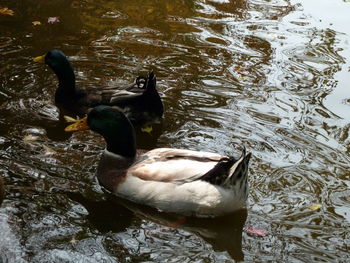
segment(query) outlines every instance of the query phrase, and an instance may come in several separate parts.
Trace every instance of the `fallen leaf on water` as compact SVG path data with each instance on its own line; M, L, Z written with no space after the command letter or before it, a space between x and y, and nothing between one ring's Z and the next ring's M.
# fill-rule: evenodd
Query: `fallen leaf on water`
M241 75L237 78L240 80L243 81L247 78L245 76Z
M310 210L315 211L320 209L321 208L321 204L316 203L310 206L309 207Z
M48 17L48 23L52 24L60 22L60 21L59 17Z
M234 71L239 72L245 72L245 70L239 65L237 65L234 67Z
M74 118L66 115L64 117L65 121L69 123L73 123L77 121L78 120Z
M246 232L253 235L258 236L266 236L268 232L266 231L268 230L263 229L259 229L251 227L249 227L245 229Z
M147 133L151 133L153 129L152 126L145 126L141 128L141 131Z
M39 21L33 21L32 23L35 27L37 25L41 25L41 22Z
M8 15L13 16L14 15L14 11L6 7L2 8L0 8L0 14Z
M43 145L43 149L45 150L45 154L49 155L54 154L58 153L57 152L51 148L45 145Z
M71 240L69 242L72 244L76 244L77 243L77 239L76 241L75 236L73 236Z

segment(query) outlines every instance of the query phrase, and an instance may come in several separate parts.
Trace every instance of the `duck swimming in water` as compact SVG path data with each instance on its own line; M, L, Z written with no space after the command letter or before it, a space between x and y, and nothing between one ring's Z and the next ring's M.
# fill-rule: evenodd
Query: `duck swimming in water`
M122 111L116 107L104 106L97 106L86 117L67 127L66 131L71 132L90 129L102 135L106 142L106 149L101 157L96 174L100 184L116 195L134 202L154 207L162 211L198 217L211 217L224 215L245 207L248 191L248 184L247 180L248 166L251 155L244 149L239 159L214 153L181 149L163 148L157 148L142 154L137 154L134 129L131 123Z
M114 105L120 107L133 124L143 124L162 117L164 110L163 104L159 95L156 89L156 75L151 70L147 77L138 77L135 85L125 89L107 88L88 90L81 89L76 87L74 70L71 64L63 52L59 50L52 50L43 55L33 59L37 62L44 62L53 70L57 77L59 83L55 93L55 102L62 107L70 111L79 115L84 115L92 108L99 105ZM143 85L141 89L140 84L143 80ZM136 91L131 93L131 88ZM138 89L134 89L136 85Z

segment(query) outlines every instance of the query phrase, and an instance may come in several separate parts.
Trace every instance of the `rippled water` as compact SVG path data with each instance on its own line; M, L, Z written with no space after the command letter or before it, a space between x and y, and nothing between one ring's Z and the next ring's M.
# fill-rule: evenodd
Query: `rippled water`
M7 196L0 210L0 262L226 262L237 261L258 262L350 262L350 216L349 131L350 127L349 58L349 23L350 3L337 0L284 1L280 0L196 0L147 0L111 1L99 0L11 1L1 0L0 7L12 8L14 16L0 15L0 173L6 180ZM224 154L235 154L242 143L253 153L250 169L250 191L248 209L225 218L208 220L190 219L167 215L114 198L103 191L95 180L94 174L99 155L104 146L101 137L91 133L65 135L58 110L52 101L57 79L47 67L34 63L31 58L57 47L67 54L75 67L78 86L89 88L130 83L134 77L154 68L158 78L158 87L166 107L164 122L150 135L140 133L138 145L146 149L165 146L218 152ZM58 16L60 23L49 24L46 19ZM248 229L261 230L265 235L252 235ZM321 206L318 210L309 209L314 204ZM42 25L34 26L32 21L41 21Z

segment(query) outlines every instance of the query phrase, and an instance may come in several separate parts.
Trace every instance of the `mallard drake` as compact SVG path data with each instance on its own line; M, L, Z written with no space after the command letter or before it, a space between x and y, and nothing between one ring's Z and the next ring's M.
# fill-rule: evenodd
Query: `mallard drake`
M108 190L121 197L137 203L145 204L166 212L171 212L191 216L206 217L223 215L244 207L247 199L247 179L248 165L251 155L244 150L238 159L213 153L180 149L164 148L154 149L143 154L137 153L134 129L131 123L122 111L116 107L104 106L97 106L86 117L69 126L64 130L71 132L90 129L102 135L106 142L106 149L100 159L96 174L100 184Z
M55 102L60 106L67 109L72 112L81 115L86 114L89 109L98 105L115 105L121 108L130 120L135 124L141 124L162 117L164 109L161 99L156 89L156 77L152 70L147 77L138 77L135 84L125 89L106 88L89 90L89 91L76 87L75 82L75 76L73 68L71 64L63 52L59 50L51 50L45 55L34 58L35 62L45 62L54 72L58 79L59 83L55 93ZM137 92L129 91L136 86L138 87ZM144 82L141 89L141 81Z

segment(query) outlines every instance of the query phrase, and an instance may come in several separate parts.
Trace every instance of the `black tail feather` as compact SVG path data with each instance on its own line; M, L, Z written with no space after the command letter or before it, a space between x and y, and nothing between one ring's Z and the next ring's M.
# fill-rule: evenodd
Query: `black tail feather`
M230 168L237 161L234 157L228 158L225 157L220 160L214 167L205 174L198 179L201 180L206 181L208 182L215 185L222 185L225 181L229 175L228 173Z
M205 174L198 179L203 180L215 185L225 185L223 184L233 185L244 176L247 175L248 166L251 155L251 153L246 154L246 148L244 146L241 157L238 160L233 157L227 157L223 158L209 171ZM239 161L240 161L234 171L230 171L234 164Z
M145 82L143 88L145 89L144 93L146 93L154 91L156 88L156 77L152 69L148 74L149 75L145 78Z

